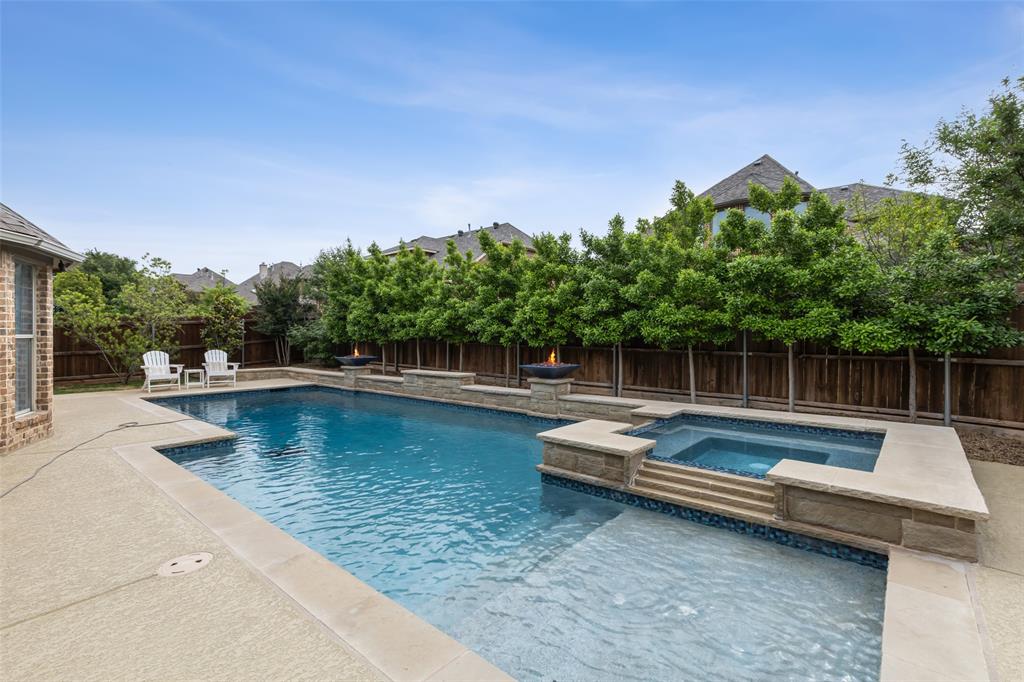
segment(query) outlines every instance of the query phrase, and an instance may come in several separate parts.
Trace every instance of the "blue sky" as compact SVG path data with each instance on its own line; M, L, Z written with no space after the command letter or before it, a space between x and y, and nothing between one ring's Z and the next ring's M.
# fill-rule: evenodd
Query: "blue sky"
M587 4L97 3L3 2L2 11L2 200L79 250L95 247L137 257L148 251L169 259L183 273L205 264L239 282L255 272L260 261L312 262L319 250L350 239L363 246L506 220L529 232L600 230L616 211L631 221L665 211L670 186L678 177L699 191L766 152L820 187L860 180L878 183L895 167L901 139L921 141L939 117L954 117L963 106L978 110L1002 77L1024 73L1024 3Z

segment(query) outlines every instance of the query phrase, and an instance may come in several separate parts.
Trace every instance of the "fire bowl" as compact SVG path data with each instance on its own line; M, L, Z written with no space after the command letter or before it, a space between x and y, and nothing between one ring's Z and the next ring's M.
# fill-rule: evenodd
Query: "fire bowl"
M560 363L533 363L529 364L521 364L520 368L535 378L548 379L559 379L567 376L579 368L580 364Z
M336 360L345 366L353 366L355 367L364 366L373 361L377 360L377 356L365 355L347 355L345 356L335 356Z

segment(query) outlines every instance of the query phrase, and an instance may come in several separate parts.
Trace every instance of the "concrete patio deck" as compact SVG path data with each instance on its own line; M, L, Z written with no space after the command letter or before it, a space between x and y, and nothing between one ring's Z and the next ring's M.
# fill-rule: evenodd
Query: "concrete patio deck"
M391 653L366 644L356 632L344 639L275 586L208 527L157 488L115 451L141 443L192 441L227 435L223 430L145 403L139 390L58 396L53 437L0 458L0 487L8 491L65 449L131 420L151 425L115 431L61 457L0 500L0 590L0 678L11 680L213 679L262 680L507 679L498 671L435 630L451 646L435 646L427 653L407 646L411 632L429 638L418 619L390 618L373 603L359 604L367 620L385 616L373 638L391 647ZM157 577L156 569L167 560L202 550L214 556L211 565L184 577ZM288 566L293 577L315 581L321 566ZM299 382L274 380L247 384L247 388L294 385ZM387 659L371 661L356 646ZM164 424L169 414L181 422Z
M432 679L479 680L504 678L500 672L449 639L429 656L403 653L403 631L432 637L419 619L394 618L375 623L374 610L384 604L369 597L341 613L342 618L369 617L369 627L345 630L301 600L302 591L325 603L338 596L314 578L335 566L316 566L314 573L295 572L287 561L257 563L245 552L251 520L239 519L244 532L225 535L203 521L203 511L219 505L189 479L160 483L152 473L153 461L138 457L151 444L219 438L227 432L144 402L138 390L57 397L54 437L0 458L0 490L9 490L65 449L131 420L150 425L170 419L183 421L118 430L61 457L0 501L0 675L5 679ZM974 462L975 475L992 513L991 521L981 524L982 562L964 570L954 600L981 610L986 631L979 633L1002 680L1022 679L1024 658L1018 639L1024 622L1024 468ZM213 553L213 563L191 576L158 578L155 569L170 558L197 551ZM907 566L922 572L925 583L936 570L953 576L946 568L922 567L914 554L899 558L901 575L889 577L908 585ZM922 592L906 592L912 599L946 599L946 584L931 590L917 577ZM248 381L240 390L302 384L291 380ZM900 679L900 660L892 660L885 679ZM917 649L922 641L910 640L892 645ZM977 673L983 662L972 659L970 666ZM166 468L162 474L181 475ZM916 614L925 623L929 614Z

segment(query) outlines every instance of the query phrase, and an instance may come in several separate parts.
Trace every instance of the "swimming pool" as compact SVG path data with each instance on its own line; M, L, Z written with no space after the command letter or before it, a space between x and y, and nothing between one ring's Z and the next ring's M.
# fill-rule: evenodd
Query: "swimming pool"
M884 434L866 431L856 431L698 415L685 415L636 429L632 433L653 439L657 444L651 456L662 460L762 478L776 464L784 458L872 472L880 450Z
M686 521L552 485L543 485L534 467L541 460L541 444L534 436L559 422L414 400L317 388L167 398L159 403L235 431L240 437L226 444L166 450L165 454L516 677L523 680L778 679L876 679L878 674L885 571Z

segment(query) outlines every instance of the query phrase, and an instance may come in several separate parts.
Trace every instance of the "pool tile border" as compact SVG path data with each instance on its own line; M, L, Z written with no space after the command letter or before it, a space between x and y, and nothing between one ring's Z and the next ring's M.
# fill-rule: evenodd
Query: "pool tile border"
M628 435L638 435L669 423L678 422L707 422L734 425L751 425L763 429L847 438L853 440L869 440L876 441L881 444L885 436L884 432L867 429L857 430L840 427L829 427L783 422L777 422L702 414L681 414L674 417L657 419L631 430Z
M347 393L355 395L369 395L389 401L417 404L429 403L453 410L515 417L519 419L555 427L576 423L576 420L553 416L544 416L495 407L470 405L425 397L409 396L337 386L331 386L319 384L300 384L302 385L248 389L242 388L235 391L223 391L216 393L200 393L189 395L174 395L148 399L151 403L170 409L175 409L167 403L177 403L198 402L216 396L234 395L241 393L260 393L308 391L330 393Z
M719 514L641 496L636 494L595 485L542 472L541 477L542 483L556 486L644 509L762 539L783 545L883 570L888 567L888 556L838 543L780 529L766 525L733 518Z

